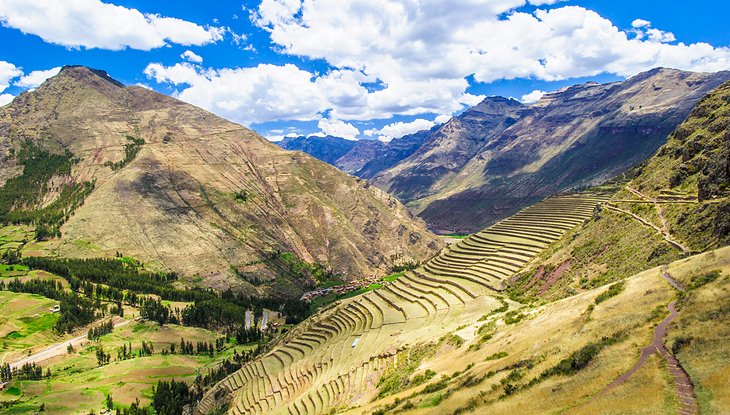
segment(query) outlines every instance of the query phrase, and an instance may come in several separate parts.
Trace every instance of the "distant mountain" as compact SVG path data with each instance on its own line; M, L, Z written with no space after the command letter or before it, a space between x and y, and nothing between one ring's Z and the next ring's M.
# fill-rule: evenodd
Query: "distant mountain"
M350 174L369 179L384 170L390 168L411 155L420 148L423 143L439 126L435 126L430 130L425 130L394 139L387 143L377 140L362 140L354 141L332 136L320 137L316 136L302 137L288 137L276 143L280 146L288 150L302 151L314 157L333 165Z
M441 125L437 125L429 130L424 130L398 138L394 139L378 148L374 155L353 174L366 179L371 179L381 172L394 166L403 160L409 157L421 148L423 144ZM348 159L352 158L358 147L356 147L338 161L338 165L344 165Z
M410 157L374 177L373 183L403 200L433 228L443 231L471 232L480 229L537 200L564 190L593 185L612 177L647 158L659 148L678 124L683 121L700 98L730 78L730 72L695 73L659 68L640 74L625 81L606 84L589 83L570 87L546 95L538 102L528 107L507 99L490 98L446 124L428 138L421 148Z
M464 168L467 163L480 151L484 144L515 123L525 109L524 105L515 100L501 97L488 97L476 106L453 118L428 136L422 145L410 156L391 168L381 172L373 178L373 183L406 201L413 201L436 193L443 189L450 179Z
M202 284L220 288L235 287L252 294L298 296L312 281L305 275L287 271L297 267L292 258L318 264L351 278L388 272L395 263L428 259L442 244L392 196L305 154L285 151L250 130L176 99L140 87L124 86L101 71L80 67L66 67L34 91L22 93L0 111L0 206L4 221L35 223L46 233L63 235L42 244L37 254L83 257L113 256L118 252L143 260L151 268L172 270L191 278L198 273Z
M322 137L316 136L301 136L297 137L287 137L276 143L284 149L296 151L302 151L320 160L335 166L338 159L351 151L356 144L356 141L344 139L339 137L329 136Z

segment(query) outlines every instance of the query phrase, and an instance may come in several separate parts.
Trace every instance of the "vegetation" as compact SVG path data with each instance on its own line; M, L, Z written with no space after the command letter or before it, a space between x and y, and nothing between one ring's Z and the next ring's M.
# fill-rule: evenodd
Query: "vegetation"
M608 289L596 297L594 303L599 304L617 295L624 290L625 283L622 281L610 285Z
M93 182L75 183L67 183L54 188L51 184L52 179L70 176L72 165L78 161L67 149L63 154L54 154L40 148L29 141L23 143L16 157L23 170L19 176L8 179L0 189L0 222L17 224L22 223L36 225L36 238L41 240L60 235L59 227L72 215L75 209L83 204L84 199L94 188ZM52 202L46 205L42 206L48 194L53 192L59 193Z
M134 137L127 134L126 138L127 142L124 146L125 155L123 159L117 162L113 162L107 161L104 165L110 168L115 171L122 169L132 161L133 161L141 148L145 143L144 139Z

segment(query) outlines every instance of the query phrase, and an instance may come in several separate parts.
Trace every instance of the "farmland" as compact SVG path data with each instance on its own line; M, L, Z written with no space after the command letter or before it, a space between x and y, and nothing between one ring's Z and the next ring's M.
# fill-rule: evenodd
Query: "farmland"
M557 240L567 231L589 218L597 205L610 196L602 194L582 194L550 198L484 230L444 249L440 254L416 270L406 272L397 279L362 295L339 300L334 307L323 310L288 333L271 352L233 374L205 396L200 406L202 410L211 410L216 404L213 396L216 389L236 391L232 405L233 413L324 413L331 409L362 405L368 402L380 377L409 354L411 349L420 345L431 351L453 348L455 344L476 338L474 333L463 333L462 321L476 321L488 314L492 318L510 315L510 321L517 322L534 312L520 304L501 299L505 281L551 243Z

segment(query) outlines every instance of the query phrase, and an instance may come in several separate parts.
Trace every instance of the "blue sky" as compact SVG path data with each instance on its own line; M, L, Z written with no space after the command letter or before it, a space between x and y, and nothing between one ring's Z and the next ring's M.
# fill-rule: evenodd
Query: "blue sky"
M710 71L730 69L730 31L726 30L730 3L718 0L679 1L575 0L458 0L447 2L432 0L334 0L182 1L171 2L74 0L3 0L0 11L0 105L54 72L41 72L68 64L79 64L106 70L113 77L125 83L143 85L203 107L275 140L286 134L330 134L356 138L390 139L443 121L491 94L533 101L543 92L586 81L608 82L622 79L655 66L670 66L690 70Z

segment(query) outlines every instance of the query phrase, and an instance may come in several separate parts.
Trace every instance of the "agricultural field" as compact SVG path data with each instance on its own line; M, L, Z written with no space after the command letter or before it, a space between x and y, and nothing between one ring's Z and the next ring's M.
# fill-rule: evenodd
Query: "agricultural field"
M3 362L10 362L29 352L33 352L36 346L60 341L64 339L51 331L58 317L58 315L49 310L59 302L34 294L14 293L0 290L0 354Z
M3 318L2 329L5 334L2 340L6 350L22 350L31 349L35 352L55 343L63 346L64 352L39 362L44 371L50 369L52 375L49 379L12 381L4 391L0 392L0 402L14 403L3 410L4 414L34 414L42 404L50 414L75 414L101 410L107 395L111 394L116 405L127 406L138 400L144 405L149 403L153 388L159 380L176 379L192 383L197 374L205 374L207 370L215 368L225 359L231 359L235 350L239 353L255 349L256 345L236 345L235 341L225 344L222 350L211 355L205 353L189 355L176 353L167 353L173 344L179 349L181 339L196 345L200 342L214 344L220 335L208 330L168 324L163 326L153 322L140 322L129 319L123 321L123 325L93 342L85 338L73 341L73 351L66 350L67 342L53 332L51 323L42 319L45 323L42 327L37 323L24 323L23 313L7 314L10 310L21 306L29 312L46 310L54 302L35 295L1 292ZM96 353L100 348L111 355L111 361L103 366L99 365ZM132 348L132 356L126 359L118 357L118 349L130 343ZM143 341L152 343L153 352L152 356L139 356ZM12 362L23 354L8 353L6 362Z

